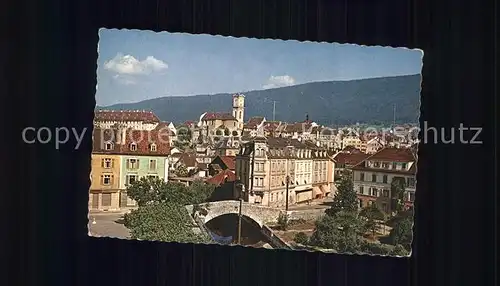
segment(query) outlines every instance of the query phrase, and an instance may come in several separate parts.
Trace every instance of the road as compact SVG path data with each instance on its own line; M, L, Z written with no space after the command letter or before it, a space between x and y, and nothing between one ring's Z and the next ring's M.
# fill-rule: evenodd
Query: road
M120 221L124 214L116 213L104 213L106 214L97 213L95 214L90 214L89 225L90 231L92 235L99 236L107 237L124 238L130 238L130 232ZM95 219L95 224L93 223L93 219Z

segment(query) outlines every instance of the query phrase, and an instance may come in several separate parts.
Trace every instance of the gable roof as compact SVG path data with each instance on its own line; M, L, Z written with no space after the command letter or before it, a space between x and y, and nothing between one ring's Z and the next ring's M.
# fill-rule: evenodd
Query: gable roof
M364 160L370 156L370 155L361 152L357 153L343 153L341 152L334 156L334 160L339 164L344 164L354 166L360 163Z
M263 120L264 122L264 117L257 116L255 117L251 117L248 121L244 126L246 128L250 129L254 129L258 127L262 122Z
M231 113L223 112L206 112L201 119L203 121L222 120L236 120L236 119Z
M108 129L94 128L93 133L93 152L110 154L148 156L167 156L170 154L169 133L164 130L160 129L147 130L121 129L116 128ZM112 150L105 150L105 143L112 143ZM132 143L136 143L136 150L132 151L130 147ZM152 144L156 145L156 151L151 151L151 146Z
M395 162L412 162L416 160L416 159L410 149L404 148L394 148L388 147L382 149L368 158L372 160L386 161Z
M212 161L212 163L210 163L215 165L217 160L219 160L230 170L235 170L235 166L236 166L235 162L236 158L235 156L216 156Z
M216 175L210 178L205 181L207 183L213 184L217 186L223 185L224 183L228 182L232 182L236 181L236 176L234 172L228 169L227 169L220 172Z
M176 162L175 164L181 163L185 165L187 167L196 167L198 163L196 159L196 154L192 153L190 153L184 152L186 153L182 153L182 154Z
M160 120L152 111L126 110L96 110L95 112L94 121L116 121L120 122L135 121L139 121L155 123L160 122Z

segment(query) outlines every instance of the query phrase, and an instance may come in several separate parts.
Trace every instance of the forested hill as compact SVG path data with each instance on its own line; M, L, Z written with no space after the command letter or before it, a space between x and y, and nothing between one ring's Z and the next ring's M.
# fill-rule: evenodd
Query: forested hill
M397 122L418 122L420 103L420 93L421 75L416 75L403 76L344 81L316 82L280 88L243 92L246 96L245 105L245 119L254 116L264 116L270 121L273 117L273 102L276 101L275 119L290 122L303 121L307 113L310 119L324 125L362 123L392 123L394 106L396 106L396 116ZM120 104L97 108L101 109L122 110L128 109L135 110L151 110L164 121L181 122L189 120L197 120L201 114L208 111L217 112L231 111L231 94L217 94L213 95L177 96L163 97L134 103Z

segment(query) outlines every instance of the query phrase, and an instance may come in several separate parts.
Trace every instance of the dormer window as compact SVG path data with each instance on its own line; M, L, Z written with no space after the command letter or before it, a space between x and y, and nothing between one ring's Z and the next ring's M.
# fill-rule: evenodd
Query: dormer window
M105 150L113 150L113 143L109 142L106 142L104 145Z
M150 148L149 148L151 152L156 152L157 150L157 145L153 143L149 145Z
M137 151L137 144L134 142L130 144L130 150L133 151Z

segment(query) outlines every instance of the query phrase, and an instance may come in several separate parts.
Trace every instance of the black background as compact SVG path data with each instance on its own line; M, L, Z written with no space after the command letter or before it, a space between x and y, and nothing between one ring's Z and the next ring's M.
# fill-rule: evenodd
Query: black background
M2 285L218 285L492 285L494 276L495 187L494 118L496 83L494 28L496 1L303 1L244 0L152 1L122 0L105 1L91 0L47 0L36 3L14 2L3 8L2 22L7 23L2 43L2 108L3 142L16 151L5 149L8 171L1 176L7 184L1 191L10 197L2 200L2 236L8 243L1 249L8 268L3 268ZM421 144L419 152L414 249L411 259L358 256L328 255L317 253L259 250L240 247L224 247L143 242L87 237L87 217L91 140L89 131L79 151L72 150L75 142L70 142L58 151L51 145L26 145L21 141L21 129L27 126L92 128L96 81L98 31L99 27L213 34L263 38L305 40L416 48L424 50L421 120L435 127L482 126L481 145Z

